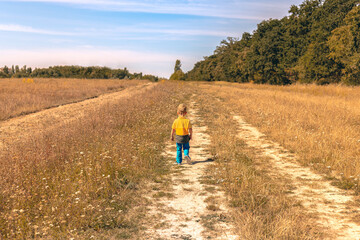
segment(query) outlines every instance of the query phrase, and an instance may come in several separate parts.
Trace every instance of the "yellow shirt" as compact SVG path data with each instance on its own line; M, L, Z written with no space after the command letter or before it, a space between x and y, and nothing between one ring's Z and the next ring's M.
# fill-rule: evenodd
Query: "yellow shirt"
M183 116L179 116L173 123L172 128L176 130L176 135L184 136L185 135L189 135L189 128L192 128L191 124L189 119L187 119L184 117Z

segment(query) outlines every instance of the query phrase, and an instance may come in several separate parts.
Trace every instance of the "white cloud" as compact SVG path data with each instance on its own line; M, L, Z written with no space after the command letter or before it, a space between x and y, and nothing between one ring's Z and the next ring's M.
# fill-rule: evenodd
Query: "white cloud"
M116 34L116 32L127 33L150 33L169 34L179 36L177 35L199 36L212 36L219 37L234 36L239 34L239 33L227 31L212 30L202 29L179 29L171 28L173 29L167 28L155 28L150 26L146 28L140 27L135 27L121 27L113 29L107 30L104 31L107 32L111 34Z
M162 76L169 77L173 70L173 66L176 59L180 58L186 65L191 66L197 59L185 56L178 56L154 52L142 52L123 50L100 49L90 48L87 46L70 49L57 49L35 50L0 50L1 59L0 60L0 66L8 65L6 66L17 65L21 66L26 65L32 67L45 67L57 65L68 65L91 66L105 66L113 68L122 68L127 67L132 72L140 72Z
M32 33L50 35L67 35L72 36L70 35L75 35L77 34L66 32L62 32L52 31L40 29L36 29L32 27L28 26L19 25L15 24L0 24L0 31L20 32L27 33Z
M285 12L290 5L278 4L275 1L270 4L260 5L255 5L251 2L243 1L229 1L211 0L205 1L201 0L187 1L176 0L170 1L159 0L155 1L135 0L131 1L119 0L15 0L13 1L26 2L37 2L60 3L78 5L82 7L100 10L127 12L161 13L168 14L185 14L190 15L215 17L241 19L254 20L261 20L273 17L282 17L280 16L274 16L273 11L278 12L285 7Z
M114 35L118 32L122 35L132 33L155 33L177 35L200 36L214 36L218 37L235 36L239 33L232 32L198 29L176 29L154 28L150 27L146 28L140 27L127 27L113 28L108 30L104 29L89 30L81 33L74 33L57 31L53 31L41 29L37 29L30 26L19 25L15 24L0 24L0 31L18 32L27 33L31 33L48 35L71 36L90 35L92 34L99 35L100 33L105 36L105 34ZM150 39L163 39L163 37L152 38L148 36L149 37L138 37L120 36L119 39L139 39L143 40Z

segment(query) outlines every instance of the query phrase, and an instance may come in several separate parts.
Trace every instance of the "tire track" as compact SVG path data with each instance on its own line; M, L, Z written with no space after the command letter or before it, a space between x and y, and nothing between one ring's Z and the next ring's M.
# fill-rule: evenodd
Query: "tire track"
M317 218L318 223L325 227L335 234L336 239L360 239L360 226L352 221L352 217L359 212L358 209L352 206L354 200L350 193L332 186L330 182L324 179L324 177L311 171L310 168L300 166L296 159L298 158L276 143L266 139L264 134L260 133L257 129L244 121L242 117L238 116L233 116L239 125L239 138L245 141L248 146L253 148L259 156L268 158L272 167L269 170L271 176L278 177L280 176L291 180L291 183L294 188L290 194L299 200L308 212L313 213Z

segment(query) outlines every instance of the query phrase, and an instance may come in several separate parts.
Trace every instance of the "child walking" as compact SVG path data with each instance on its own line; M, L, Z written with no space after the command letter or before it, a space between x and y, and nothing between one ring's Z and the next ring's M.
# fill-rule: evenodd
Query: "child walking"
M185 118L185 116L187 113L187 108L184 104L180 104L177 110L178 118L173 122L171 134L171 141L174 141L174 134L176 133L175 139L176 139L177 154L176 161L179 166L182 162L182 150L183 148L184 152L185 157L184 157L188 164L191 164L191 159L189 155L189 151L190 147L189 142L191 140L192 136L192 127L189 119Z

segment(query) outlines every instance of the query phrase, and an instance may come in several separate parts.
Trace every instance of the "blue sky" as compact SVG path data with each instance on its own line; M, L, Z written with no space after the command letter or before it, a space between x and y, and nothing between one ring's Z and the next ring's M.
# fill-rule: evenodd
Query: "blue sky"
M114 68L122 68L126 67L132 72L141 72L160 76L169 77L172 72L176 59L181 59L184 72L191 69L195 63L205 56L211 55L220 41L228 37L240 37L243 32L252 32L260 21L271 18L280 18L286 15L291 5L299 5L304 0L275 0L271 1L259 0L126 0L18 0L8 1L0 0L0 66L7 65L25 65L33 67L46 67L56 65L106 66Z

